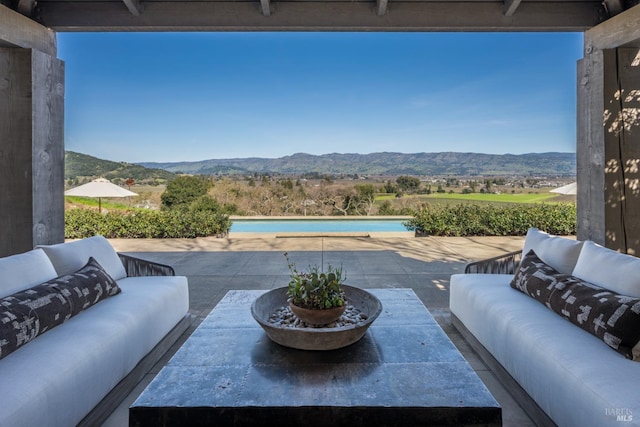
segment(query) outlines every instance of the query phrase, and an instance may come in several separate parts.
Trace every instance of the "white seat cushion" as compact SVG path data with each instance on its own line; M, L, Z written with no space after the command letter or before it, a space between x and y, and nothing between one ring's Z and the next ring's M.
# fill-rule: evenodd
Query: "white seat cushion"
M488 275L467 274L452 276L450 284L450 310L490 352L551 418L560 426L621 426L614 411L640 414L637 386L640 382L640 363L625 358L597 338L562 318L537 301L509 286L512 275ZM626 425L637 425L637 418L633 417L634 423L622 423Z
M573 271L572 275L586 281L613 291L620 294L635 297L640 297L640 259L630 255L623 254L601 246L591 241L585 241L576 265Z
M87 262L90 256L93 256L96 260L113 279L118 280L126 277L126 271L117 253L105 237L101 236L94 236L92 237L70 242L53 245L43 245L38 247L43 249L50 259L59 275L69 274L83 267Z
M525 255L532 249L541 260L552 267L559 272L569 274L573 271L581 251L582 246L582 242L564 237L556 236L543 232L536 228L532 227L528 231L526 236L522 254Z

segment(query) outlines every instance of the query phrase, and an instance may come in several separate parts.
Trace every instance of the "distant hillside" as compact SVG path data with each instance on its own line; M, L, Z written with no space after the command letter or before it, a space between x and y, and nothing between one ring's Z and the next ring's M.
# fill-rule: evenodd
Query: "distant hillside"
M81 178L92 178L103 177L112 181L126 180L130 178L134 179L137 183L154 182L161 182L173 179L176 175L169 171L162 169L154 169L135 164L123 162L116 162L100 159L87 155L70 151L65 151L65 180Z
M512 175L525 176L576 176L576 153L534 153L518 155L507 154L501 155L445 152L437 153L405 153L381 152L369 154L337 154L313 155L301 153L274 159L260 158L215 159L192 162L151 163L139 163L146 167L163 169L178 173L223 175L245 173L301 174L306 173L374 175L413 175L440 176L444 175L467 176L508 176Z

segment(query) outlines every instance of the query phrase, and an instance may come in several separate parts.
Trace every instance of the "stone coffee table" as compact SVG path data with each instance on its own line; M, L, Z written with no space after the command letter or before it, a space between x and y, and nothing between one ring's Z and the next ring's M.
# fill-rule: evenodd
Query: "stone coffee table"
M251 425L312 426L387 426L468 425L501 426L501 408L481 381L411 289L367 289L382 302L383 311L361 340L345 348L329 351L304 351L281 346L271 341L249 312L252 302L265 291L229 291L133 404L130 408L130 426L247 426Z

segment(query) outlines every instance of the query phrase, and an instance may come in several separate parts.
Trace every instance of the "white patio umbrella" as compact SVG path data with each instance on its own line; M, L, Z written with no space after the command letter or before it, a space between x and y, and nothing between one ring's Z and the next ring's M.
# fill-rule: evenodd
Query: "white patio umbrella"
M557 188L549 191L552 193L556 193L566 195L576 195L577 193L577 184L578 183L574 182Z
M105 197L109 198L120 197L136 196L137 194L112 183L108 180L103 178L99 178L90 182L68 190L63 194L70 196L90 197L99 199L99 211L101 211L101 198Z

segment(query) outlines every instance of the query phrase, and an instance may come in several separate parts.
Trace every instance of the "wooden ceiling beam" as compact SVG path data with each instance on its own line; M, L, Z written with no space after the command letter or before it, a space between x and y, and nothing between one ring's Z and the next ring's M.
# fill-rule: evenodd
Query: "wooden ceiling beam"
M603 3L607 11L609 16L614 16L624 11L624 6L622 0L604 0Z
M467 2L445 1L424 2L412 1L394 1L392 9L385 8L386 12L383 17L371 12L373 0L360 2L346 1L278 1L278 14L272 14L268 20L255 11L255 3L250 1L195 1L185 0L180 2L158 1L145 1L145 13L137 17L118 8L118 2L103 1L69 2L43 1L39 2L39 19L45 25L57 31L576 31L581 32L598 24L605 18L601 2L587 1L555 2L523 2L514 16L505 16L503 2Z
M384 16L387 12L388 4L388 0L377 0L376 10L376 14L379 16Z
M140 1L141 0L123 0L124 3L131 14L135 16L140 16L143 10L143 7Z
M522 0L505 0L504 5L504 15L508 17L513 16L515 12L521 3Z
M39 24L25 16L5 6L0 5L0 47L11 47L32 48L48 54L55 57L57 54L57 42L55 32Z
M22 14L28 17L32 17L34 9L35 9L36 1L34 0L19 0L17 6L17 11Z
M585 54L589 54L595 50L609 49L626 46L640 47L640 5L637 5L625 11L586 31L584 35Z
M263 16L270 16L271 14L271 4L270 0L260 0L260 5L261 11Z

